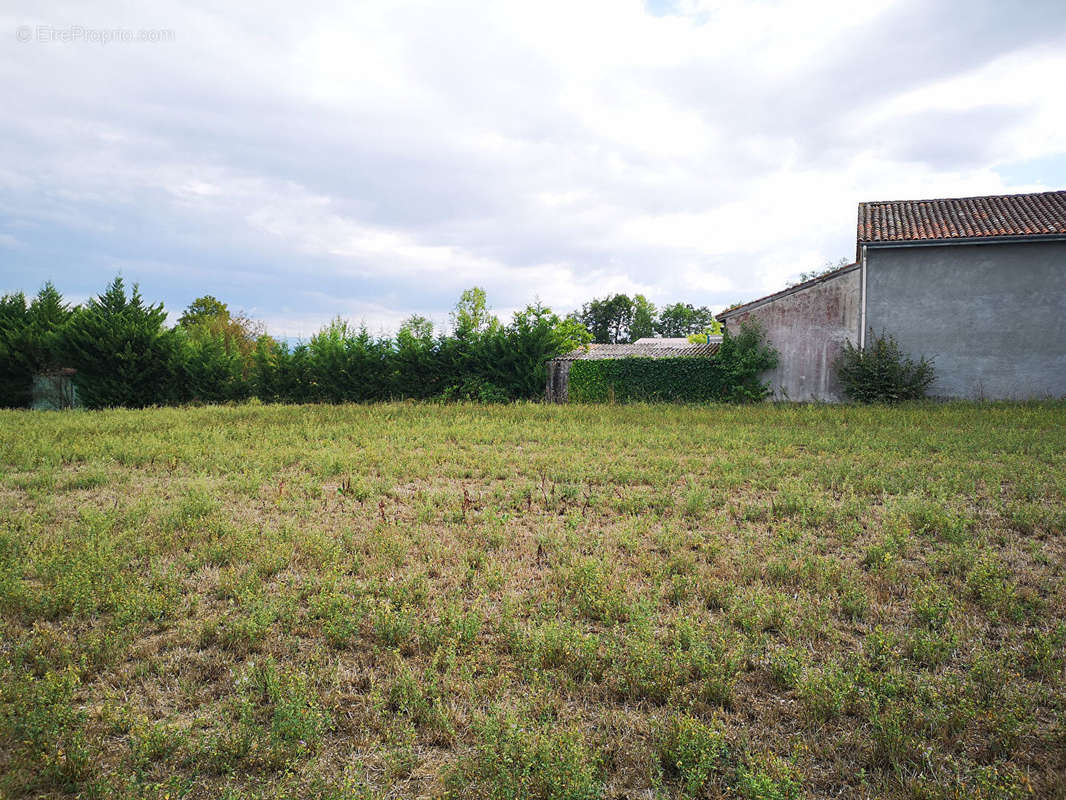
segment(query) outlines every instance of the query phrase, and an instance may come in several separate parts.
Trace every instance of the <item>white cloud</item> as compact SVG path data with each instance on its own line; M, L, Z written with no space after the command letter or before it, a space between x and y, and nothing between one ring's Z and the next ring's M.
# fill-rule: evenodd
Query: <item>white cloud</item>
M117 268L172 308L208 291L256 312L282 335L308 335L337 314L390 330L414 311L442 319L462 288L480 283L503 316L537 297L563 311L611 291L642 292L657 303L684 301L715 306L771 292L799 272L853 253L855 204L860 200L979 194L1066 186L1020 185L1002 177L1010 163L1065 153L1066 113L1055 78L1066 73L1066 6L1037 0L1026 15L1002 2L762 2L679 0L673 13L653 17L639 0L432 3L403 0L332 5L313 1L299 5L271 3L255 13L170 2L151 8L104 2L89 14L77 5L55 1L0 15L0 27L41 24L174 29L174 43L8 44L0 55L0 75L10 96L0 143L0 214L7 254L0 282L32 288L49 277L70 294L97 292Z

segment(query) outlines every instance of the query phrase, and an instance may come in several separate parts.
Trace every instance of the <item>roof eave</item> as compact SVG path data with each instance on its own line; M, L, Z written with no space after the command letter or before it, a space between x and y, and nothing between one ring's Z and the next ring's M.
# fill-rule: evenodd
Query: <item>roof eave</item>
M995 244L1046 241L1066 241L1066 233L1050 233L1048 234L1020 234L996 236L958 237L948 237L910 240L858 240L859 247L876 248L900 247L941 246L959 244Z

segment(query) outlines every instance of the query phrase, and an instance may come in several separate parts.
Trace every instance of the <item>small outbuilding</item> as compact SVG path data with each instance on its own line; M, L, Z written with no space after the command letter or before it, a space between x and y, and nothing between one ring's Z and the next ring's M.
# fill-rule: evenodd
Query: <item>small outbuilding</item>
M31 408L35 410L62 410L81 407L74 381L76 374L76 370L69 368L60 368L36 374L33 378L31 389Z
M686 340L658 339L643 340L630 344L590 344L546 362L547 372L545 397L548 402L565 403L569 398L569 374L571 365L576 361L633 358L667 358L711 356L717 353L722 337L711 336L708 343L692 344Z

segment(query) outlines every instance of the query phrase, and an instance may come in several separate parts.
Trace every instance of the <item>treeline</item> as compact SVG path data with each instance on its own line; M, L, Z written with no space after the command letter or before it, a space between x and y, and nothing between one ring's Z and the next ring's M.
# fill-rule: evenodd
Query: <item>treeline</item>
M119 276L100 295L77 307L68 303L50 282L31 300L20 292L0 297L0 406L30 406L34 379L70 369L80 403L91 408L227 402L257 398L265 402L362 402L395 399L433 399L501 402L542 397L548 360L592 341L625 342L646 335L682 335L708 329L714 321L709 310L678 303L659 312L641 296L617 295L586 304L581 310L563 318L539 303L527 306L505 324L488 310L482 288L464 291L451 317L449 331L437 331L427 318L412 315L393 337L375 336L338 318L306 341L292 347L269 336L262 325L209 296L198 298L171 327L163 305L145 302L136 285L129 291ZM736 353L734 369L750 356L743 349L725 347L723 353Z
M338 319L303 343L291 347L268 336L261 326L210 297L199 298L171 328L163 305L146 303L135 285L131 292L117 277L102 295L74 308L49 283L30 301L21 293L0 297L0 404L11 408L28 406L34 376L69 368L76 370L75 383L80 401L89 408L239 401L255 397L265 402L354 402L406 398L468 399L489 402L541 397L543 391L546 360L591 340L581 323L557 315L539 303L525 308L506 325L488 312L482 289L465 291L453 314L451 332L438 334L424 317L410 317L394 337L378 337Z
M630 343L646 337L679 338L697 334L718 332L720 327L714 318L713 312L706 306L696 307L687 303L678 302L664 306L661 310L639 293L631 298L625 294L617 294L600 299L594 299L584 304L580 310L571 314L570 318L582 324L591 334L595 343Z

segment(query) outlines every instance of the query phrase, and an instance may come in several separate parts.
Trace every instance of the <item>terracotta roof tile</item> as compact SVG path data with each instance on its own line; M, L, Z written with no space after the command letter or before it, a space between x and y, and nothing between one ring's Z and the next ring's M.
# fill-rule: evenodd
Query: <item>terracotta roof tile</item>
M859 204L857 233L858 243L943 240L1013 236L1066 235L1066 190L1041 193L909 201L865 202Z

